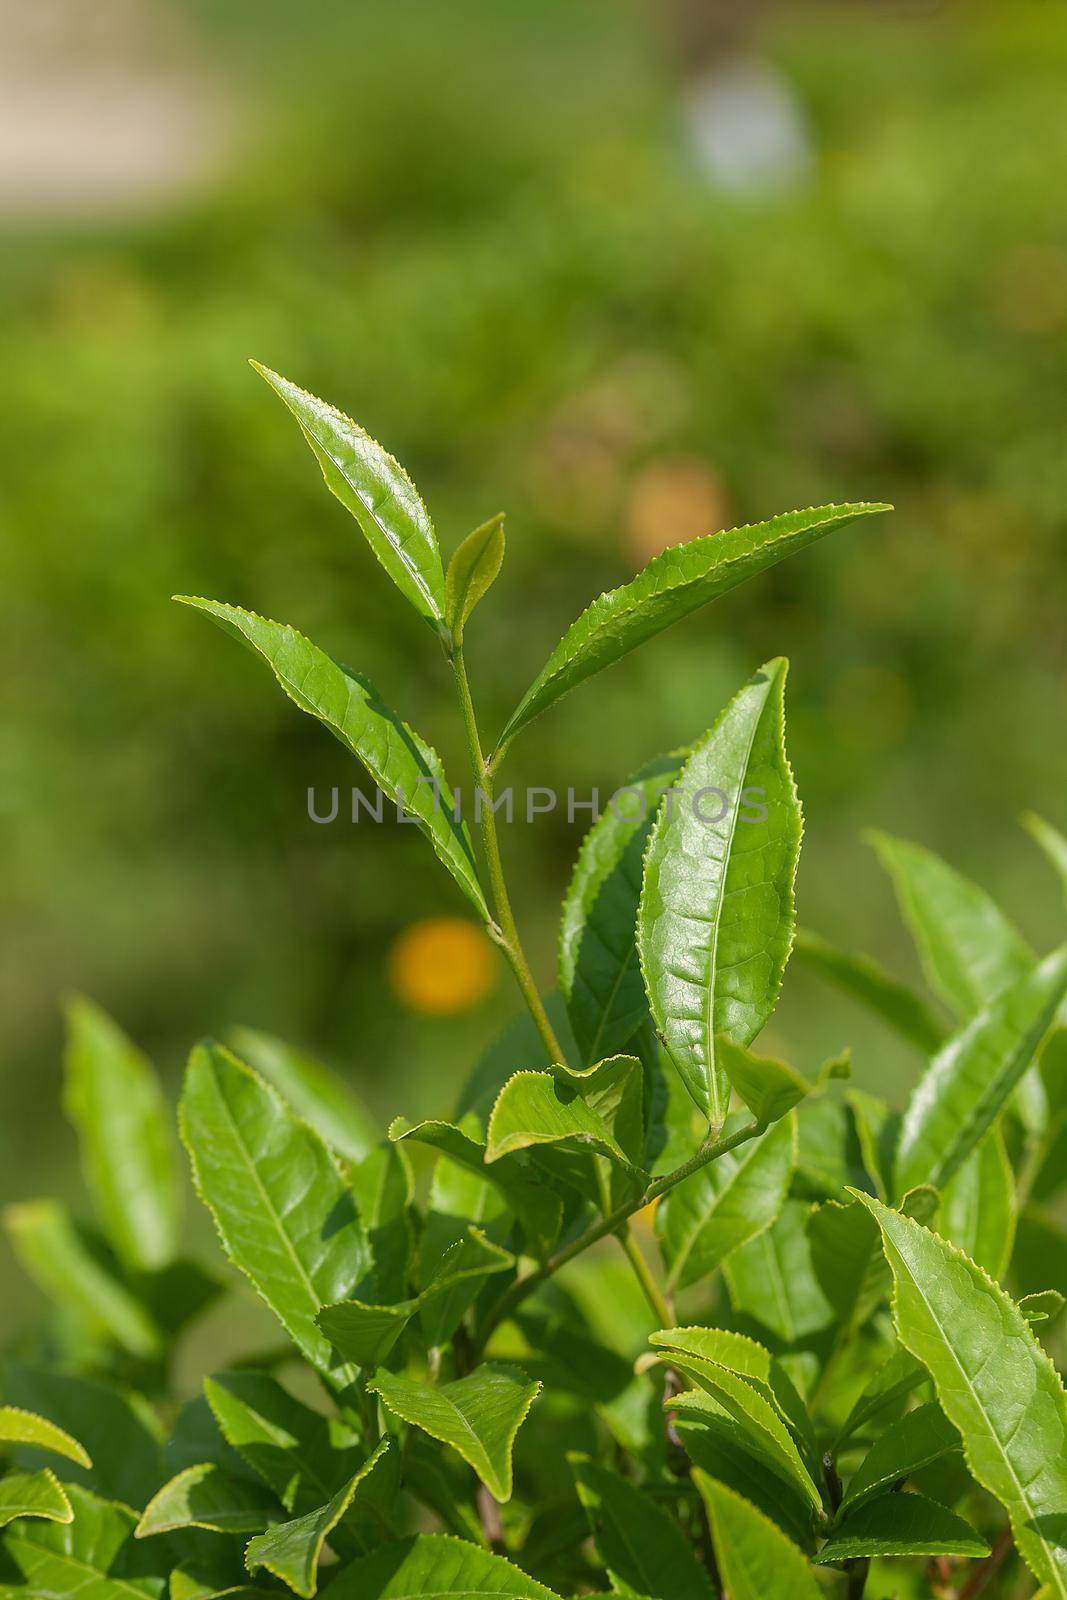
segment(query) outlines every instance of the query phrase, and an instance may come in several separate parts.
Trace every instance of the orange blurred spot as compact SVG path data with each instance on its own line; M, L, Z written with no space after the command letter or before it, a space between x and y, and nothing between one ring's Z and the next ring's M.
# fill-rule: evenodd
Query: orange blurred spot
M626 551L635 567L640 568L667 548L719 530L728 521L728 498L722 482L703 461L690 457L676 457L651 463L638 474L631 488L627 510L625 538Z
M393 943L386 958L389 981L398 998L413 1010L432 1015L454 1015L473 1008L489 993L497 978L497 963L491 943L479 926L457 917L437 917L419 921L402 932Z

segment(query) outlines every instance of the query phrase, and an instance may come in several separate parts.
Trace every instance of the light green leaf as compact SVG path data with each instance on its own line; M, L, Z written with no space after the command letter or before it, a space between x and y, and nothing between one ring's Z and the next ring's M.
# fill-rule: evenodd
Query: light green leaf
M352 1198L331 1155L316 1133L293 1114L274 1089L222 1048L208 1041L194 1049L188 1066L180 1110L181 1133L190 1155L196 1189L213 1215L226 1254L248 1278L311 1363L329 1373L332 1349L313 1319L322 1306L350 1295L370 1271L372 1260L368 1242ZM338 1381L351 1381L353 1374L341 1372Z
M416 1313L423 1313L430 1344L441 1343L440 1337L435 1338L432 1311L434 1302L460 1283L470 1280L480 1283L490 1274L506 1270L516 1263L511 1253L496 1245L472 1225L445 1255L432 1279L418 1295L393 1304L372 1304L351 1300L325 1307L318 1315L317 1322L340 1355L371 1371L385 1361L402 1333Z
M468 1236L468 1230L475 1228L491 1243L501 1248L512 1236L515 1222L500 1190L482 1176L440 1154L435 1163L418 1249L419 1278L424 1287L436 1281L447 1258ZM485 1280L479 1276L456 1279L419 1310L422 1333L429 1347L446 1343L476 1299ZM481 1134L476 1116L465 1119L473 1133Z
M970 1474L1003 1504L1008 1513L1018 1549L1040 1582L1048 1582L1057 1596L1067 1596L1067 1404L1061 1380L1022 1315L1006 1294L954 1246L867 1196L858 1195L878 1221L895 1283L894 1316L900 1340L929 1370L943 1411L960 1432Z
M65 1059L65 1107L78 1132L85 1177L101 1226L116 1251L131 1269L151 1271L165 1266L175 1255L178 1225L178 1193L169 1117L154 1069L146 1058L106 1014L86 998L76 997L67 1006L67 1043Z
M817 1448L812 1424L802 1401L787 1374L773 1355L762 1344L736 1331L717 1328L689 1327L661 1331L650 1336L650 1342L668 1363L672 1360L671 1351L693 1355L722 1366L746 1380L775 1407L790 1426L811 1460L816 1458Z
M731 1600L820 1600L821 1592L801 1551L794 1545L770 1519L732 1489L696 1468L692 1474L706 1506L721 1578Z
M540 1390L540 1383L528 1381L520 1371L504 1365L482 1364L466 1377L435 1387L403 1376L380 1373L369 1386L395 1415L457 1451L499 1502L507 1502L512 1493L512 1447L517 1433Z
M586 1511L600 1558L610 1575L613 1591L626 1596L647 1596L654 1600L713 1600L714 1593L709 1576L697 1559L690 1543L666 1510L625 1480L593 1462L588 1456L574 1453L567 1455L582 1504Z
M1044 853L1060 877L1067 899L1067 838L1058 829L1034 812L1026 812L1021 819L1024 826Z
M781 1119L810 1092L813 1086L789 1065L773 1058L760 1057L736 1044L723 1034L714 1041L718 1059L730 1084L761 1124L768 1125Z
M637 952L637 921L644 852L664 792L676 782L681 758L669 755L652 762L619 791L584 839L563 905L560 935L559 979L583 1062L592 1063L625 1048L650 1014Z
M296 1399L270 1374L242 1369L217 1374L204 1380L204 1394L224 1440L276 1495L287 1511L301 1515L322 1505L356 1472L365 1455L345 1428Z
M244 1562L250 1575L265 1569L278 1578L297 1594L308 1600L316 1592L318 1563L326 1540L348 1511L362 1482L372 1473L392 1443L388 1436L382 1440L357 1473L323 1507L288 1522L278 1524L249 1541Z
M318 1060L271 1034L243 1026L234 1026L226 1032L235 1053L275 1086L297 1114L310 1124L332 1150L346 1161L358 1163L370 1154L379 1141L380 1135L374 1119L347 1082Z
M104 1332L131 1355L148 1360L158 1354L162 1344L161 1332L143 1304L119 1278L97 1236L76 1222L58 1201L41 1199L12 1205L4 1213L4 1225L19 1263L39 1287L59 1305L71 1309L90 1326Z
M145 1509L136 1527L135 1537L141 1539L187 1527L229 1533L253 1533L261 1531L281 1515L276 1499L264 1488L247 1479L232 1476L213 1463L201 1463L184 1469L160 1489Z
M32 1412L10 1405L0 1406L0 1444L29 1445L54 1452L88 1469L92 1467L92 1460L80 1442L54 1423Z
M369 1238L374 1261L372 1280L375 1300L388 1302L406 1296L414 1245L414 1228L412 1206L414 1198L414 1177L408 1152L404 1147L383 1139L361 1161L348 1167L347 1174L362 1222Z
M668 627L753 576L853 520L889 509L886 505L861 503L791 512L762 523L713 534L664 551L627 585L601 595L569 628L511 716L498 743L495 762L525 725L579 684Z
M660 810L646 852L638 931L641 966L655 1024L694 1101L716 1129L724 1123L729 1103L729 1084L716 1056L715 1038L722 1033L744 1046L754 1039L774 1009L792 942L794 919L794 883L802 829L801 811L784 746L784 692L787 663L781 658L767 663L732 700L708 735L696 745L679 778L672 815Z
M949 1452L960 1448L960 1435L935 1402L930 1402L907 1413L879 1436L849 1482L839 1511L839 1518L862 1502L887 1491L898 1481L912 1476L915 1472Z
M445 578L445 619L456 645L462 644L465 625L473 611L495 581L501 568L505 553L504 514L500 513L473 531L458 547L450 560Z
M362 429L342 412L253 360L251 364L280 397L296 419L321 468L327 487L356 519L373 552L402 594L424 618L440 629L443 625L445 602L444 580L440 553L430 517L411 480L398 462Z
M784 1202L773 1225L731 1255L724 1269L732 1307L736 1313L754 1318L759 1324L787 1344L794 1344L834 1323L836 1315L815 1274L807 1228L810 1207L802 1201L789 1199Z
M851 955L809 930L797 928L793 951L799 961L877 1014L899 1034L927 1054L935 1052L944 1041L945 1030L937 1016L922 997L884 972L878 965L867 957Z
M896 1161L895 1185L898 1195L923 1182L942 1188L982 1137L1031 1062L1052 1023L1067 986L1067 946L1063 946L1005 990L944 1046L916 1087L903 1119Z
M33 1473L12 1472L0 1478L0 1526L5 1526L22 1517L33 1517L66 1524L73 1520L73 1510L69 1499L55 1475L50 1469L45 1468Z
M818 1512L821 1508L821 1497L777 1403L767 1399L742 1377L712 1361L694 1355L673 1351L669 1355L670 1363L696 1382L696 1390L674 1396L665 1403L692 1421L700 1421L703 1415L728 1416L737 1424L752 1449L791 1487L799 1490Z
M700 1169L673 1188L657 1210L656 1222L671 1287L684 1288L706 1277L733 1253L773 1224L786 1198L796 1159L796 1124L791 1114L762 1134Z
M812 1506L748 1449L741 1431L726 1424L719 1432L704 1420L700 1425L677 1420L676 1429L685 1450L694 1466L743 1497L779 1527L788 1538L809 1556L815 1549Z
M14 1522L4 1534L3 1547L10 1576L5 1575L3 1593L25 1600L106 1600L158 1600L165 1590L169 1564L161 1551L155 1564L132 1542L136 1515L125 1506L101 1499L73 1483L65 1488L74 1514L70 1523L31 1520ZM20 1581L12 1584L12 1566L18 1569Z
M857 1507L837 1525L831 1539L821 1548L817 1560L822 1564L879 1556L946 1555L980 1558L989 1554L989 1547L970 1524L945 1507L917 1493L886 1494Z
M388 707L368 680L337 662L292 627L218 601L176 595L177 601L198 609L267 662L284 691L297 706L324 724L363 764L384 794L414 819L445 866L485 919L489 914L477 874L467 828L454 820L452 796L438 754Z
M994 1124L943 1188L936 1231L960 1247L966 1256L998 1280L1004 1276L1011 1258L1015 1234L1015 1179L998 1125Z
M890 1176L892 1158L899 1132L899 1119L882 1100L861 1090L851 1088L844 1097L851 1113L864 1167L879 1198L888 1203L891 1187Z
M1059 1315L1067 1302L1067 1298L1057 1290L1044 1290L1025 1295L1016 1302L1029 1324L1033 1325L1052 1320Z
M559 1600L556 1595L508 1561L462 1539L444 1535L421 1535L383 1546L371 1556L348 1564L330 1584L331 1600L449 1600Z
M500 1157L490 1165L486 1164L487 1150L485 1145L457 1126L439 1120L428 1120L415 1125L398 1116L389 1127L389 1138L397 1142L408 1139L429 1145L454 1162L496 1186L526 1232L531 1252L543 1258L552 1249L559 1232L563 1209L559 1197L533 1178L523 1165L524 1157L519 1153Z
M524 1150L543 1152L550 1161L550 1170L596 1198L599 1192L595 1170L589 1156L601 1156L620 1168L632 1191L643 1187L648 1178L632 1158L633 1149L642 1139L641 1114L642 1074L640 1063L633 1057L617 1057L590 1070L588 1075L570 1073L564 1067L548 1072L525 1071L514 1074L501 1090L489 1119L485 1160L490 1166L502 1158ZM620 1113L630 1148L628 1153L616 1136L614 1122ZM557 1159L557 1155L580 1158L578 1162Z

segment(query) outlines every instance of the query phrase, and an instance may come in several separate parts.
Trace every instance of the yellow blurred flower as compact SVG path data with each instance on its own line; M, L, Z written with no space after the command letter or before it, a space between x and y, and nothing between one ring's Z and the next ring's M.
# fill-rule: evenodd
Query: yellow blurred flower
M489 938L478 926L464 919L444 916L422 920L409 926L394 940L387 957L388 981L401 1001L415 1011L438 1016L454 1015L473 1008L488 994L497 979L497 960Z

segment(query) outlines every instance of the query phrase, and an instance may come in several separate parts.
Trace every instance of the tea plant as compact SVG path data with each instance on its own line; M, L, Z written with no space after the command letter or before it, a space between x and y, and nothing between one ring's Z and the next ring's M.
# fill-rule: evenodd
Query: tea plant
M181 1138L225 1255L277 1319L285 1340L211 1372L192 1399L175 1363L250 1311L235 1301L187 1346L186 1328L238 1284L181 1252L177 1171L168 1116L152 1067L112 1021L86 1000L70 1006L65 1090L97 1223L47 1199L11 1207L6 1220L15 1251L56 1312L4 1365L0 1436L11 1467L0 1480L3 1594L133 1600L328 1591L333 1600L621 1595L637 1600L807 1600L820 1595L1067 1595L1067 1401L1045 1338L1062 1309L1067 1239L1055 1214L1067 1150L1067 1051L1056 1025L1067 991L1067 945L1040 961L986 894L918 845L877 836L937 1003L811 933L796 933L793 888L803 825L784 740L785 661L766 662L688 750L649 760L588 832L562 907L558 1003L546 1008L527 961L506 886L493 795L503 758L527 724L598 671L738 583L882 506L861 504L800 511L668 550L629 584L596 600L563 636L487 756L464 661L464 634L504 560L503 520L495 517L460 545L445 572L427 510L403 470L347 417L266 371L396 589L427 621L453 674L477 789L480 860L435 751L360 676L287 627L218 601L189 600L266 661L290 699L330 728L419 827L508 960L537 1033L511 1033L475 1069L450 1120L394 1120L385 1139L343 1081L279 1041L247 1029L193 1049L178 1110ZM799 957L929 1058L902 1113L851 1087L847 1054L808 1076L750 1049L774 1008L794 943ZM1037 819L1033 832L1062 873L1067 842Z

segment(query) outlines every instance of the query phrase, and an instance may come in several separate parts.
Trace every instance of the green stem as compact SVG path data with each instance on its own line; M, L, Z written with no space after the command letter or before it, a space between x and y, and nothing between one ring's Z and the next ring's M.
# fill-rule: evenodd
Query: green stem
M649 1263L637 1242L628 1223L617 1235L620 1244L632 1266L636 1277L657 1320L660 1329L667 1329L673 1326L674 1318L671 1308L656 1280Z
M512 909L504 876L494 809L493 783L483 752L461 645L454 648L451 662L464 722L472 771L485 803L479 805L476 799L488 876L497 920L490 924L490 932L505 954L551 1062L565 1064L566 1058L543 1004L524 951Z
M616 1232L636 1213L670 1190L693 1173L764 1131L762 1123L753 1121L726 1137L707 1140L690 1160L650 1184L639 1198L623 1205L591 1225L571 1243L559 1250L544 1263L522 1277L516 1278L491 1307L480 1330L479 1349L483 1349L491 1334L529 1294L593 1244Z

